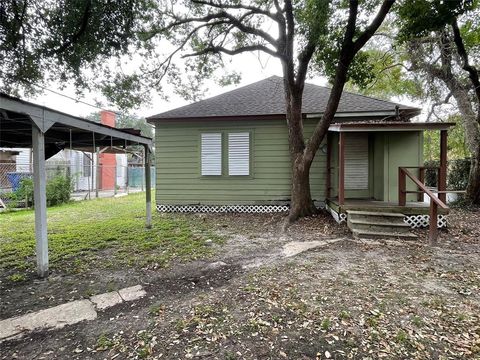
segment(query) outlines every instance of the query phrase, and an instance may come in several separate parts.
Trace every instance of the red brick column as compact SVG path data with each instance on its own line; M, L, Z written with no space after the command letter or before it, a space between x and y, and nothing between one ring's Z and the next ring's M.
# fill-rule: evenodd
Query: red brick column
M116 154L101 153L99 156L100 175L99 182L99 188L102 190L113 190L115 187L116 165ZM111 127L115 127L116 119L116 114L110 111L102 110L100 114L101 122L103 124Z

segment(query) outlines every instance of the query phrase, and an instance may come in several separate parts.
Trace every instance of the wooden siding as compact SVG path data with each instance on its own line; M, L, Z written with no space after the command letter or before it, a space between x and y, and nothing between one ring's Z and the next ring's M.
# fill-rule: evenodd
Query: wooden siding
M398 167L423 166L423 131L417 132L388 133L385 139L385 147L388 158L388 168L384 175L385 193L383 201L398 202ZM411 181L407 179L407 190L417 191L415 184ZM407 201L416 201L416 194L407 194ZM413 173L418 176L418 172L412 169Z
M273 204L284 203L290 199L290 180L291 174L288 145L288 134L285 120L269 120L245 121L238 123L232 121L190 122L163 122L156 125L156 174L157 178L156 195L156 203L173 205L194 204L219 205L232 204ZM228 132L250 132L250 154L251 160L249 176L228 176ZM201 176L201 167L200 140L202 132L223 132L222 153L222 176ZM325 191L326 155L319 150L312 165L311 178L312 197L317 201L324 201ZM305 124L306 136L312 131L315 121L311 120Z

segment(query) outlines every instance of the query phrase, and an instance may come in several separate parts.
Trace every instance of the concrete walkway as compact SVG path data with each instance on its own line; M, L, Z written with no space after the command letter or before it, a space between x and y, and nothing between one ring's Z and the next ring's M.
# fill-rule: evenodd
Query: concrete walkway
M0 342L9 339L20 337L27 332L36 330L57 329L87 320L93 320L97 318L97 310L102 311L123 302L133 301L143 297L147 294L140 284L135 286L121 289L117 291L96 295L88 299L73 301L53 307L24 315L7 319L0 321Z

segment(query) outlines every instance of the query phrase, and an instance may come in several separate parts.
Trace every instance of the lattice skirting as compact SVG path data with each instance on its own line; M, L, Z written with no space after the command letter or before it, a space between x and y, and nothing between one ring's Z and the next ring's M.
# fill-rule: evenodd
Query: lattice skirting
M157 205L156 207L159 212L174 213L268 213L289 212L289 205L225 205L221 206L209 205ZM429 227L429 215L409 215L404 217L404 222L414 228ZM327 205L325 205L325 209L330 213L337 223L343 223L347 221L347 214L343 213L339 213ZM444 215L438 215L438 219L437 223L439 228L443 228L447 227L447 217Z
M411 226L413 228L429 227L430 216L428 215L409 215L404 217L404 222ZM447 226L447 216L445 215L438 215L437 218L437 227L440 228L446 228Z
M222 206L208 205L157 205L156 207L159 212L176 213L268 213L289 212L289 205L226 205Z

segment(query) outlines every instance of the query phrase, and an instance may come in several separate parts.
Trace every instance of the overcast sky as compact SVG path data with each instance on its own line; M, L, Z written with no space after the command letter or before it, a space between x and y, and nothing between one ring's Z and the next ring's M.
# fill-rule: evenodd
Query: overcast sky
M222 87L214 84L210 87L204 98L210 97L232 89L232 88L252 83L273 75L283 76L280 64L278 60L273 58L262 58L260 61L255 54L246 53L232 57L232 66L236 71L241 73L242 77L240 85L235 85L226 87ZM93 112L100 110L53 93L46 91L44 93L28 100L72 115L84 117ZM153 99L152 104L143 106L132 111L138 115L145 117L160 113L189 103L172 93L168 102L164 100L155 94L151 94ZM105 107L109 107L99 93L85 93L81 100L94 105L99 99ZM54 83L48 87L69 96L76 98L75 92L72 87L68 87L62 90L58 90ZM327 85L326 79L321 77L316 77L306 81L319 85ZM408 105L422 106L420 104L415 104L405 98L397 99L392 100ZM165 87L165 91L171 94L171 88Z

